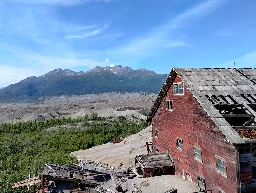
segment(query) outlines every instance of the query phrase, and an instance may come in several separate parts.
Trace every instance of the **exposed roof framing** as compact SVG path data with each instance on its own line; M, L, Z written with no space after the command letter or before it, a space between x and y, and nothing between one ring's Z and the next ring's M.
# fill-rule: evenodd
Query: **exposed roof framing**
M241 115L244 117L254 117L255 122L256 112L252 107L256 104L256 69L228 68L203 68L199 69L193 68L173 68L159 93L154 105L151 110L148 116L148 121L153 118L163 99L166 95L176 76L179 75L182 80L193 95L193 96L207 113L226 137L230 143L239 143L256 142L255 139L242 138L232 127L226 120L224 116L235 116L233 115L223 115L216 109L214 105L242 105L243 107L249 115Z

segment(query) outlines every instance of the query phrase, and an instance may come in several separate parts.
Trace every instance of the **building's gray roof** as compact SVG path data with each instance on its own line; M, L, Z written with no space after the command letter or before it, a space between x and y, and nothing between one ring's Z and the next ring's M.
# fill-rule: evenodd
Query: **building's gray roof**
M174 163L172 159L169 154L165 153L160 153L156 152L158 153L153 153L149 154L136 156L135 159L140 164L142 168L153 168L157 167L172 166L174 165Z
M213 102L208 99L213 96L217 99L216 103L229 104L234 104L236 100L236 102L244 105L253 116L256 117L256 112L247 105L251 103L256 104L256 69L240 69L231 68L233 69L215 68L203 68L205 69L197 68L174 68L171 72L166 81L167 83L172 80L170 84L168 84L168 88L162 88L156 101L149 115L150 120L155 114L163 98L172 84L175 76L179 75L193 95L203 108L226 137L230 143L237 143L256 142L256 139L242 138L225 119L214 106ZM235 101L231 100L234 99Z

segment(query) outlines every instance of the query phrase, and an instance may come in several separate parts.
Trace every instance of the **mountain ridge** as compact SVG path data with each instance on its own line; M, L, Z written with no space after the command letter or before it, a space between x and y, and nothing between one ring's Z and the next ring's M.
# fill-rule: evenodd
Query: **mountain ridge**
M143 69L134 70L129 67L123 67L120 65L109 67L111 66L101 67L98 66L88 71L84 71L76 72L69 69L64 69L59 68L51 71L39 77L33 76L24 79L17 83L8 86L0 90L0 102L25 102L41 100L42 98L65 95L69 96L74 95L93 94L97 94L111 92L136 92L157 93L160 89L168 74L158 74L152 71L142 68Z

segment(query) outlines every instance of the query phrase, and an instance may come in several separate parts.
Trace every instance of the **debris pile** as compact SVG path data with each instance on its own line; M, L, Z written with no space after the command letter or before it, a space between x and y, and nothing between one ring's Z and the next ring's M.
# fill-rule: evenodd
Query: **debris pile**
M256 129L255 127L250 129L246 128L242 129L243 128L239 129L236 130L239 135L244 138L256 139Z

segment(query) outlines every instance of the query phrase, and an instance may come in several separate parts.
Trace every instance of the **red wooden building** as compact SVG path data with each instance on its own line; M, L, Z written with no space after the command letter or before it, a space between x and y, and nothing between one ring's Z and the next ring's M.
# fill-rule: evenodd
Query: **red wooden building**
M256 69L198 69L176 68L171 71L164 84L148 116L148 120L152 121L153 151L167 152L173 157L175 165L175 174L182 175L186 179L196 182L202 190L209 192L218 193L256 192L256 83Z

